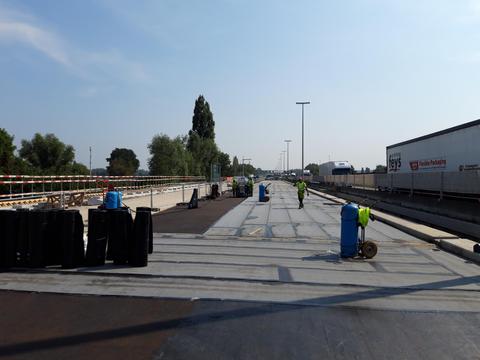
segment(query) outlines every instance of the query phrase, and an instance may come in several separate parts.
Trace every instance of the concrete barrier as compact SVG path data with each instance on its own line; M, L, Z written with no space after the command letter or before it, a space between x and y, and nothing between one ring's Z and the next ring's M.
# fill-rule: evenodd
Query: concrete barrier
M480 171L465 171L461 172L440 172L418 173L390 174L358 174L318 176L314 178L321 183L343 187L355 187L375 190L376 189L385 189L392 190L399 189L408 190L412 193L416 191L422 191L435 192L442 196L446 193L448 194L467 195L469 196L476 195L480 196Z

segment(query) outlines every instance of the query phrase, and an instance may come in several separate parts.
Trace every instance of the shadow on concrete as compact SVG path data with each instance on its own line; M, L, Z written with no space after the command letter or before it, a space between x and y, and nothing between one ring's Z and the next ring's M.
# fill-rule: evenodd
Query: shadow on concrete
M338 254L332 253L329 253L325 254L316 254L311 256L305 257L301 257L302 261L323 261L337 263L341 263L341 258Z
M124 265L117 264L113 264L113 262L111 263L106 263L103 265L95 266L91 266L78 268L74 270L71 272L77 271L75 272L84 273L92 272L109 270L120 269L124 269L129 268L127 269L132 269L136 268L128 264L122 264Z

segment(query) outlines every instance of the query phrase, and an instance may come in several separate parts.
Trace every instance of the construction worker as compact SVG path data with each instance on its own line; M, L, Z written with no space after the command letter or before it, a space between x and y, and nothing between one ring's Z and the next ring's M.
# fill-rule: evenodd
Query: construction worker
M233 177L232 184L232 189L233 197L236 197L237 195L238 182L237 181L235 177Z
M302 177L296 182L294 186L297 187L298 198L299 202L299 209L303 208L304 207L303 202L305 191L307 192L307 196L309 196L309 192L306 184Z
M254 183L252 178L250 177L247 183L247 188L248 186L249 195L247 196L253 196L253 191Z

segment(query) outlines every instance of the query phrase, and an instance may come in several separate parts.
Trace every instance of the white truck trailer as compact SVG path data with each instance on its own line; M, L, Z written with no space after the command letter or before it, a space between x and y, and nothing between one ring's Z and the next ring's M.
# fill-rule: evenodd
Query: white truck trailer
M457 126L406 141L391 145L386 148L387 168L388 173L402 173L443 172L453 172L473 170L480 170L480 119Z
M351 174L352 172L352 168L349 162L347 161L330 161L319 165L319 176L334 175L338 175Z

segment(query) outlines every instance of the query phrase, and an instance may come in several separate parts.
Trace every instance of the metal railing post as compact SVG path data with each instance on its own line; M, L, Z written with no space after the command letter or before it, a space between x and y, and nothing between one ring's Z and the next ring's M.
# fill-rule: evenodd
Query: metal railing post
M64 197L63 186L63 182L60 182L61 186L61 194L60 198L61 208L64 209Z

